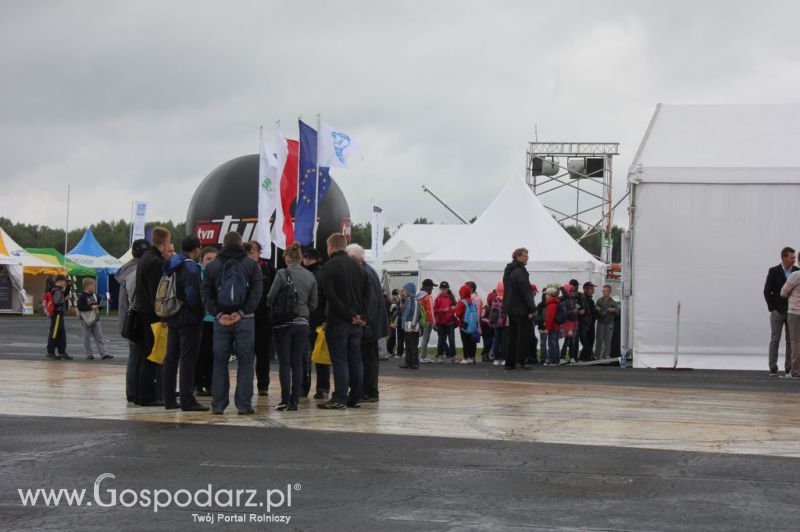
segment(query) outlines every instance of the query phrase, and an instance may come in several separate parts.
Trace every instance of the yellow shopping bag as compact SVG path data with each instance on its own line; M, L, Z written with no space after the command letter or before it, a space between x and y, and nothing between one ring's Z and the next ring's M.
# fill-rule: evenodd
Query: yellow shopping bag
M167 344L168 328L165 323L158 322L151 325L154 338L153 348L147 359L154 363L161 365L164 361L167 351Z
M317 336L312 354L312 361L316 364L331 366L332 364L325 335L325 328L319 325L316 329Z

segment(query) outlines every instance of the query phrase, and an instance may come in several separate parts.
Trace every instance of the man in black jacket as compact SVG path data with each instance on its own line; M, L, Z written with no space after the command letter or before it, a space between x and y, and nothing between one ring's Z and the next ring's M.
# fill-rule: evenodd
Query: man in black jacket
M506 356L505 369L510 370L516 369L518 361L521 369L531 369L526 363L531 341L530 323L535 313L535 308L529 276L526 266L529 259L528 250L524 248L517 248L512 255L512 261L506 266L503 278L504 291L503 312L508 315L509 323L505 349Z
M262 295L255 312L255 370L257 386L259 396L267 396L270 382L270 363L273 356L273 329L267 302L267 297L276 275L276 269L270 261L261 258L262 247L259 242L252 240L242 245L250 257L258 263L262 277Z
M215 415L221 415L229 403L230 382L228 369L229 355L233 352L237 357L237 381L235 393L235 403L239 415L253 414L252 402L254 371L253 365L255 334L254 314L262 296L262 278L259 266L243 249L241 235L235 232L228 232L223 239L223 248L217 256L206 268L201 290L203 302L207 312L215 317L213 342L214 358L212 385L212 410Z
M322 265L320 252L312 247L306 247L303 251L303 266L313 274L317 283L318 297L318 303L316 308L310 313L309 352L304 360L303 396L307 396L311 387L311 372L312 364L310 355L314 348L317 338L316 328L325 323L326 304L322 287L322 280L321 271ZM313 399L327 399L330 391L330 365L314 364L316 368L316 392Z
M161 366L147 359L153 349L154 339L151 325L161 321L155 312L155 299L157 288L163 272L163 263L169 259L169 251L171 247L171 236L168 230L162 227L155 227L152 232L152 244L141 258L137 267L134 297L134 306L141 331L140 336L135 343L136 357L138 364L137 376L138 374L137 392L134 398L134 403L143 406L163 406L161 384Z
M347 243L346 238L340 233L335 233L327 239L327 249L330 259L322 268L322 280L323 292L327 302L326 337L333 366L335 388L332 399L317 406L324 409L343 409L348 406L358 408L363 395L363 365L360 346L365 320L367 299L369 292L367 275L357 262L348 257L345 251Z
M198 403L194 396L194 382L195 370L202 332L202 321L205 314L200 294L201 282L200 266L196 261L200 256L201 242L196 236L186 236L182 242L182 252L170 258L164 267L164 275L174 275L177 299L182 303L177 313L168 319L168 343L166 356L162 367L163 375L163 392L165 407L167 410L180 408L184 411L208 411L209 408ZM175 400L175 393L178 370L180 368L180 405Z
M592 360L594 358L593 349L595 337L596 310L593 298L596 286L590 282L583 283L583 292L578 294L579 316L579 336L582 347L580 354L580 359L584 361Z
M792 272L799 269L795 264L797 256L795 250L790 247L785 247L781 252L781 263L769 269L764 286L764 295L770 315L771 335L769 346L769 376L778 376L778 353L782 329L785 329L786 345L786 351L784 367L786 374L791 371L791 348L787 322L788 300L780 295L781 289Z

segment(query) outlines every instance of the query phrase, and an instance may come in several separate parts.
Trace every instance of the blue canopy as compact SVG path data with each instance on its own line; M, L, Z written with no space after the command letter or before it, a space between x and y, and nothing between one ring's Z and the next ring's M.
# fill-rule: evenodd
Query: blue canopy
M115 273L122 264L119 260L108 253L99 243L96 239L91 229L87 229L79 242L66 256L69 259L80 265L93 269L97 272L97 292L104 296L108 291L108 275Z

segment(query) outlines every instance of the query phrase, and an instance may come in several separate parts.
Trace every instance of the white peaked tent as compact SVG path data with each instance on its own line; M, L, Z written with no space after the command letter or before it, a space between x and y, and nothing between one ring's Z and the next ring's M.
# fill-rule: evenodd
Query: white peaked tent
M381 272L384 279L384 288L389 290L402 288L404 284L411 282L418 286L419 266L414 250L403 241L398 241L389 253L384 253L381 259L371 264L379 272Z
M675 341L677 302L681 301L679 367L768 370L769 316L762 292L768 268L778 264L783 246L800 246L800 152L796 148L800 135L800 105L658 105L631 167L629 178L631 194L631 237L624 261L630 264L630 281L624 285L626 332L622 343L633 349L635 367L672 366ZM778 365L783 369L783 352Z
M529 250L530 260L528 267L532 282L540 286L553 282L564 284L574 277L581 283L590 281L601 286L605 273L605 266L586 251L556 222L522 178L512 178L476 221L467 227L463 233L438 251L420 259L420 277L432 278L436 282L446 280L455 288L470 280L476 283L480 293L488 292L501 280L505 267L511 260L512 253L516 248L525 247Z

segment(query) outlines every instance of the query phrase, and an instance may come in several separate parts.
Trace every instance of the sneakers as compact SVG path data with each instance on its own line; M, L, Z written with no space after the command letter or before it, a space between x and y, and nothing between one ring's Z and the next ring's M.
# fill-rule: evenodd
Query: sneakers
M281 403L274 409L277 411L284 411L288 410L289 406L289 405L285 403Z
M367 403L374 403L379 402L379 397L377 396L365 396L362 402Z
M106 354L101 357L102 360L107 360L112 359L115 357L112 355Z
M470 363L468 358L462 358L459 363L462 364L468 364Z
M326 392L317 391L313 397L313 399L319 400L328 398L328 393Z
M287 411L297 411L298 409L298 405L295 403L290 403L288 406Z
M504 361L499 359L495 359L493 363L493 366L499 366L504 365Z
M433 363L433 360L432 360L426 356L424 357L422 357L419 362L422 364L429 364Z
M46 355L48 359L49 358L54 360L58 360L60 358L54 353L49 353L49 351Z
M73 357L66 353L64 353L60 355L59 358L63 360L73 360Z
M776 377L778 376L778 372L776 371L770 371L768 375L768 376L772 377ZM49 354L48 356L50 356Z
M572 358L569 360L569 364L576 364L577 362L578 361L574 358Z
M195 402L187 406L181 406L181 411L187 411L206 412L210 410L210 408L199 403L200 402Z
M320 403L316 406L321 409L332 410L342 410L347 408L347 405L339 402L334 399L332 399L324 403Z
M89 360L93 360L96 358L91 354L90 354L86 356L86 359Z
M258 390L258 395L261 396L268 396L268 389L262 389Z
M780 378L785 379L791 379L795 377L789 372L788 372L783 375L780 376Z
M237 411L237 414L240 415L251 415L255 413L255 410L252 408L248 408L246 409L242 409Z

